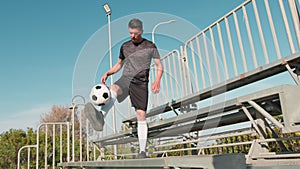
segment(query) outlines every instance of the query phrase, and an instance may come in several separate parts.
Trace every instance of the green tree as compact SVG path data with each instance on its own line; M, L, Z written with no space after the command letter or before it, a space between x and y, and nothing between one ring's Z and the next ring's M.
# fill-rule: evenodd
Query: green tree
M0 139L0 160L1 158L0 164L0 168L11 169L16 168L17 166L17 159L18 151L22 146L26 144L28 139L27 136L26 132L20 129L10 129L10 130L1 134Z

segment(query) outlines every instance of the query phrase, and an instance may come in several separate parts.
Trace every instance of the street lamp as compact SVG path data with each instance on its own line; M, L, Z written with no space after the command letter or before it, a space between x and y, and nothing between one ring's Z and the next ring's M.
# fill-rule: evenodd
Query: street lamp
M155 43L154 36L154 32L155 30L159 25L172 23L177 21L175 20L168 20L170 21L161 22L155 25L152 30L152 42Z
M111 14L111 10L108 4L107 3L103 5L103 7L106 13L106 15L110 15Z
M110 68L114 67L113 66L112 59L112 52L111 31L110 19L111 13L112 12L108 4L107 3L103 5L103 7L106 13L106 15L108 19L108 30L109 48L110 64ZM115 113L115 106L113 106L111 110L112 112L112 117L113 129L113 133L116 134L116 121L115 116L116 118ZM117 152L117 147L118 146L114 145L114 153L116 156ZM111 81L111 86L113 83L113 78L112 76L110 77Z

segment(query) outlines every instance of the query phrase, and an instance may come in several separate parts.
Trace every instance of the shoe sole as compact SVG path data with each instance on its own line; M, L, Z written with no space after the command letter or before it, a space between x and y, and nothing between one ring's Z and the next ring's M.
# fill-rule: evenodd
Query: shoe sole
M103 131L104 119L102 112L97 110L97 108L96 110L92 103L88 102L88 104L87 102L84 108L84 112L86 117L89 121L92 126L93 129L97 131Z

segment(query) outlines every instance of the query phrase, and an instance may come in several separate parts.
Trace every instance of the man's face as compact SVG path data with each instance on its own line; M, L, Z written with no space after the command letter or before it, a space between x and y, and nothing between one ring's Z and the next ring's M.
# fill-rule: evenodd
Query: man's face
M142 37L141 34L142 36L143 30L136 28L129 28L130 37L132 41L132 42L137 43L141 41Z

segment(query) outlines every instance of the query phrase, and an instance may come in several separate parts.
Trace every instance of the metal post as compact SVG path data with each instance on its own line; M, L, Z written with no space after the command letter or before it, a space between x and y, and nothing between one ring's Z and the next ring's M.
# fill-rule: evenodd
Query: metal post
M247 64L246 62L244 49L241 35L240 31L239 24L237 17L236 12L233 12L234 19L236 30L237 35L239 44L239 46L242 58L244 70L244 72L247 72L248 71Z
M258 29L259 33L262 46L265 59L265 63L268 64L269 62L269 60L266 46L263 34L263 30L262 29L260 20L257 8L256 2L255 0L251 1L253 2L252 5L253 3L253 8L255 16Z
M256 57L254 45L251 31L249 24L247 13L245 6L242 7L242 8L245 21L246 29L247 29L247 33L251 49L252 56L254 65L255 68L259 67L258 66Z
M55 135L56 137L55 132L55 124L51 125L53 126L53 141L52 139L53 143L51 144L53 144L52 149L52 168L55 169Z
M21 147L18 151L17 158L18 159L17 164L17 169L20 169L21 168L20 164L21 166L20 161L21 151L25 148L27 148L29 152L30 152L30 148L37 148L37 145L27 145L29 146L25 146ZM29 156L30 156L30 153L29 154L28 152Z
M195 53L194 46L192 41L190 41L190 46L192 58L194 72L192 73L194 73L195 81L196 90L199 91L198 77L197 73L198 75L197 70L195 57Z
M282 16L284 23L284 24L286 31L287 37L288 39L291 52L294 53L295 51L295 49L291 33L287 17L283 3L283 1L281 0L279 0L279 4Z
M89 143L88 139L89 131L89 123L87 118L86 120L86 145L87 157L87 161L89 161Z
M292 17L294 27L297 39L298 46L300 49L300 29L299 16L296 5L296 2L294 1L289 0L288 2L289 4L290 10Z
M47 141L48 135L48 126L46 123L45 128L45 158L44 156L45 164L45 169L47 169L47 164L48 166L47 162L48 162L47 158L48 154L47 149L48 145L47 147L48 143L48 139Z
M209 28L211 41L213 53L215 64L217 66L215 66L217 74L217 82L220 83L221 81L220 73L219 69L219 65L217 57L216 47L215 46L214 35L212 29L213 28Z
M214 82L213 81L211 67L210 59L210 55L208 51L207 38L205 32L203 32L203 38L205 53L206 57L206 61L208 70L207 69L210 83L210 86L213 86Z
M264 136L261 132L254 120L247 108L244 106L242 106L242 109L243 111L251 122L251 123L254 127L255 129L258 133L260 137L264 139Z
M281 59L281 55L279 46L276 33L275 30L273 21L270 8L269 5L269 4L268 0L265 0L265 6L268 17L269 22L271 30L274 43L276 51L278 58L279 59Z
M80 135L79 133L80 137L80 163L82 160L82 111L79 112L80 116L79 119L79 123Z
M226 79L226 81L229 77L226 58L223 42L222 33L220 28L220 24L218 23L217 22L217 27L219 39L221 49L223 62L225 71Z
M28 147L27 150L28 151L27 154L27 168L30 169L30 147Z
M229 48L230 46L230 51L232 59L232 61L234 69L235 76L238 76L237 63L236 65L235 55L233 47L232 39L231 36L230 29L229 25L228 20L227 18L223 19L225 20L226 29L228 38Z
M36 154L36 169L39 169L39 163L38 165L39 159L39 129L41 125L42 124L40 124L37 129L37 139Z
M60 163L62 163L62 153L63 155L62 148L62 124L60 124Z
M108 15L107 13L108 23L108 29L109 43L109 47L110 63L110 67L111 69L113 65L112 60L112 46L111 42L112 44L111 39L111 28L110 19L111 13L109 13ZM111 110L112 112L112 117L113 129L113 133L116 134L116 121L115 110L115 106L113 106ZM114 145L114 153L116 156L117 152L117 147L118 146ZM113 78L112 76L110 77L111 81L111 86L113 83Z
M74 161L75 157L75 108L76 110L75 104L72 110L72 159L73 163L75 160Z
M67 122L67 162L70 162L70 124L71 123Z
M197 37L196 40L197 47L198 53L199 63L201 74L202 82L202 86L204 90L206 88L206 84L204 71L203 66L203 61L201 52L200 47L199 37Z
M285 63L285 67L286 67L289 73L292 77L296 84L299 85L300 81L299 80L299 76L298 79L296 75L295 75L293 71L290 67L288 63Z
M248 101L249 104L253 107L265 117L268 119L274 124L278 127L282 129L284 126L273 117L267 112L257 104L253 101Z
M174 92L173 85L172 74L171 74L172 70L171 65L170 54L167 59L168 59L168 67L169 73L167 73L171 75L169 77L170 77L169 81L170 79L171 92L172 100L174 97Z

